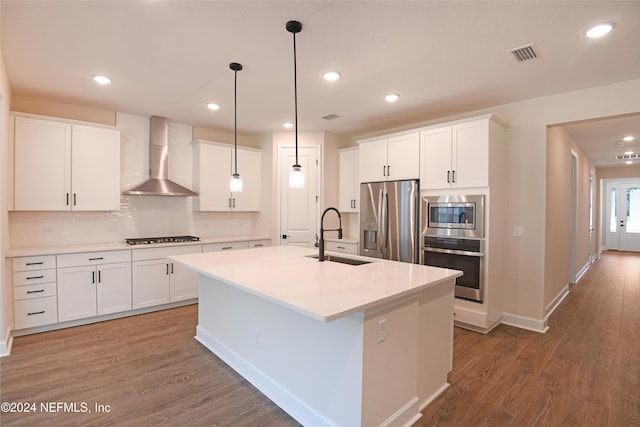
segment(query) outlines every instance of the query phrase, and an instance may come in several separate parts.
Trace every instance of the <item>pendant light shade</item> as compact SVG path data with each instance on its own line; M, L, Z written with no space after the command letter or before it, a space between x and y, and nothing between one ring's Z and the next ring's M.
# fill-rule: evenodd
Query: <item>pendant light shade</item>
M297 21L288 21L286 24L286 30L293 34L293 45L294 67L294 84L295 118L295 163L292 167L289 177L289 188L304 188L305 183L304 174L301 166L298 161L298 129L297 106L297 79L296 46L296 33L299 33L302 29L302 24Z
M243 188L242 178L237 171L237 72L242 70L242 65L238 63L229 64L230 69L234 71L234 172L231 176L230 181L230 192L242 192Z

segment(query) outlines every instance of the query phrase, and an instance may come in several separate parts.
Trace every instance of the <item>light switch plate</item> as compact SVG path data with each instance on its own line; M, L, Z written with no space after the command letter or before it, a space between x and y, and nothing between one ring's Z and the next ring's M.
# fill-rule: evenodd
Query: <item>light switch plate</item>
M513 236L518 237L523 237L525 234L525 230L524 226L514 226L513 229Z

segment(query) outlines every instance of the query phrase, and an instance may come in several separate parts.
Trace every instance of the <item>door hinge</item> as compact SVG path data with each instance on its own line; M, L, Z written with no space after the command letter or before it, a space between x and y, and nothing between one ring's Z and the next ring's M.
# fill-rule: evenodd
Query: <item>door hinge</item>
M320 165L319 164L319 160L317 159L315 159L316 166Z
M319 201L319 196L315 196L316 200L316 203L320 202Z

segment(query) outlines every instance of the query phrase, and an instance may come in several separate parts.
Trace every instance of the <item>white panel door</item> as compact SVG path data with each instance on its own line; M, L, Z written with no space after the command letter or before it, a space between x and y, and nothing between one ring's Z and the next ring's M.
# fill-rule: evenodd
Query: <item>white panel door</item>
M120 209L120 134L118 130L77 125L73 125L72 132L72 173L71 177L72 187L72 210L100 210L107 211Z
M615 181L611 182L607 182L605 189L605 225L604 223L606 246L609 249L615 249L640 252L640 181Z
M14 209L19 210L70 210L69 200L71 189L71 125L67 124L29 118L17 117L15 121L14 139L15 143L15 166Z
M307 247L313 247L317 240L318 228L318 169L318 147L298 147L298 162L302 167L305 178L305 188L289 188L288 181L292 165L295 164L295 151L293 147L280 147L279 158L280 168L280 245L293 245Z

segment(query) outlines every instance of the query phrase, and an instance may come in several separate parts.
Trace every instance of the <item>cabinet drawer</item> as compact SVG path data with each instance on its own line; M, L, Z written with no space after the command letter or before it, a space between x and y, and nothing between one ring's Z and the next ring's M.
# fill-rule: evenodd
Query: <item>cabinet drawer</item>
M44 256L19 257L13 259L13 272L22 271L29 271L36 270L49 269L56 268L56 260L55 255L48 255Z
M33 285L17 286L13 288L14 294L14 301L52 296L56 296L56 283L54 282L52 283L35 284Z
M202 245L188 245L186 246L180 246L162 247L142 249L136 249L132 250L132 261L139 261L157 259L163 259L169 256L198 253L202 253Z
M205 244L203 246L203 252L211 252L228 250L245 249L249 248L249 243L246 241L240 241L238 242L219 243Z
M76 266L97 265L110 263L129 262L131 261L131 250L123 250L119 251L113 251L91 252L57 255L57 263L59 268Z
M248 243L250 248L253 248L266 247L270 246L270 240L259 240L255 241L249 241Z
M348 253L357 255L357 244L355 243L347 242L325 241L325 248L327 251L331 251Z
M27 271L21 272L17 272L13 273L13 285L16 286L28 285L45 283L52 282L55 284L56 280L56 269L49 269L47 270Z
M14 301L15 329L24 329L48 324L57 323L57 299L55 295L47 297Z

